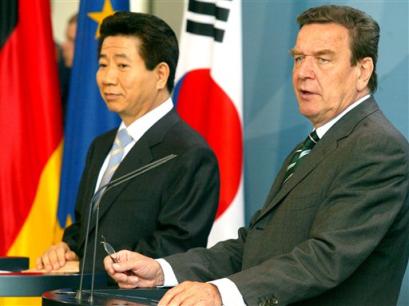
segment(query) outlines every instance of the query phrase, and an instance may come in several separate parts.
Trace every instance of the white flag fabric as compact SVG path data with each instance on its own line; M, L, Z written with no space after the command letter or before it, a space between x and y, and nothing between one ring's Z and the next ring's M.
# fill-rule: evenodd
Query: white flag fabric
M177 110L183 119L203 136L215 152L219 163L221 183L220 198L216 219L210 235L208 245L212 246L218 241L237 237L237 229L244 224L243 171L242 93L242 59L241 0L189 0L186 4L180 42L180 57L176 74L176 85L174 95Z

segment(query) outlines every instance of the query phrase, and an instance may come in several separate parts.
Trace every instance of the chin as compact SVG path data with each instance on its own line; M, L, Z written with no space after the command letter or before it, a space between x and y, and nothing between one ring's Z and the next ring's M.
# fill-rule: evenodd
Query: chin
M317 112L311 103L308 103L303 102L299 103L299 110L300 114L306 117L310 117L315 115Z
M119 113L122 109L118 103L112 102L106 102L106 105L109 111L117 113Z

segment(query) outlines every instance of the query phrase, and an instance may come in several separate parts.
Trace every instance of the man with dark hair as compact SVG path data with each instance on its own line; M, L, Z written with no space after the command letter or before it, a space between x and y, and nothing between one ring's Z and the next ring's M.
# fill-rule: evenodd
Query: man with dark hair
M116 249L124 248L137 251L148 256L161 257L187 250L192 247L205 246L215 215L218 203L219 181L217 162L215 156L203 139L184 122L174 110L170 94L173 88L174 78L178 57L178 44L175 34L165 22L155 16L139 13L121 12L106 18L102 23L99 40L99 67L96 77L100 92L109 110L118 113L122 120L119 128L97 137L90 146L79 190L76 208L76 221L64 231L63 242L49 248L37 262L38 269L57 270L74 261L78 268L78 260L84 252L84 240L89 237L86 271L91 266L93 245L97 239L97 270L103 270L103 260L105 253L100 242L106 239ZM86 231L91 200L100 187L117 178L171 154L176 154L175 158L125 183L109 189L101 198L99 216L99 235L95 238L95 213L91 221L90 231Z
M389 306L396 305L409 254L409 146L407 141L389 122L378 107L373 96L376 85L375 71L379 36L379 27L373 19L361 11L345 6L328 5L309 9L298 17L300 28L295 45L291 52L294 59L293 84L300 111L313 124L313 131L286 159L273 185L263 208L254 215L249 226L239 230L239 238L222 242L209 249L199 248L157 260L126 250L113 254L118 262L114 264L110 257L105 257L105 267L110 276L123 288L178 285L166 293L158 305L231 305L376 306Z
M137 19L134 14L130 14L126 12L119 12L115 14L115 18L107 18L101 26L98 48L100 54L103 43L107 37L121 35L138 37L141 43L138 51L140 56L143 60L147 69L152 70L161 62L166 63L169 67L169 76L167 80L166 86L169 94L173 91L176 68L179 55L178 42L172 29L164 22L160 19L152 15L139 14Z

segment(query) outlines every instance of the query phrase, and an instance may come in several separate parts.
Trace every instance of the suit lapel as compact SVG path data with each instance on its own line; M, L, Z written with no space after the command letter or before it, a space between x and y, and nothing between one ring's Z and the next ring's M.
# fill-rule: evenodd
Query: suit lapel
M122 161L112 177L112 179L116 179L153 161L152 154L149 145L142 139L137 142L126 156ZM127 185L129 183L124 183L117 186L107 190L105 194L102 197L100 204L99 218L102 218L113 204L122 191ZM91 223L91 229L95 228L95 220L96 222L95 215Z
M118 168L111 179L115 179L127 174L132 171L140 168L154 161L153 147L160 144L168 131L179 119L174 110L172 110L150 128L132 148L120 164ZM125 183L108 190L103 196L100 203L99 219L101 219L109 210L128 183ZM95 213L91 219L90 232L95 228L96 220ZM101 167L105 156L99 166L98 171ZM110 145L112 146L113 137ZM95 180L94 187L96 183L96 178ZM164 157L163 155L158 158ZM98 172L96 174L98 177Z
M104 161L110 150L114 139L116 134L116 130L111 130L107 135L102 137L100 143L94 147L94 151L91 157L92 161L90 164L89 176L89 180L87 182L88 187L85 195L85 199L86 203L90 203L94 194L99 173Z
M254 224L261 219L273 209L278 204L302 181L313 171L318 168L320 163L337 148L338 141L352 133L354 128L358 123L369 115L378 110L378 107L374 99L371 97L352 110L338 121L325 135L321 141L317 144L309 155L305 156L291 178L281 187L284 176L286 167L289 161L291 154L287 158L285 164L280 171L275 181L268 197L265 205L261 212L255 221L253 222Z
M265 203L270 203L273 199L276 194L280 191L282 183L283 182L286 171L286 170L295 151L300 145L299 143L294 149L287 157L278 173L276 178L270 190L266 200Z
M256 222L265 216L269 212L284 198L302 181L313 171L314 171L330 152L336 149L336 141L332 141L326 144L324 142L317 144L310 154L304 157L302 161L296 170L291 178L283 185L282 184L286 167L283 168L273 186L272 191L267 200L266 205L258 217Z

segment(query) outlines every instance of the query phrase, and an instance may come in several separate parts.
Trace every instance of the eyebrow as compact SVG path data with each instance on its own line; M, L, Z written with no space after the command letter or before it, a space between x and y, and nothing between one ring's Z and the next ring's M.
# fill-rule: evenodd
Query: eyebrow
M115 54L114 57L116 59L123 59L130 60L128 56L125 54L119 53L121 54ZM99 56L99 58L107 58L107 55L106 55L102 53Z
M331 55L334 55L335 53L335 51L328 49L324 49L312 53L313 56ZM297 50L297 49L294 48L290 50L290 54L291 56L300 55L306 55L302 52Z

